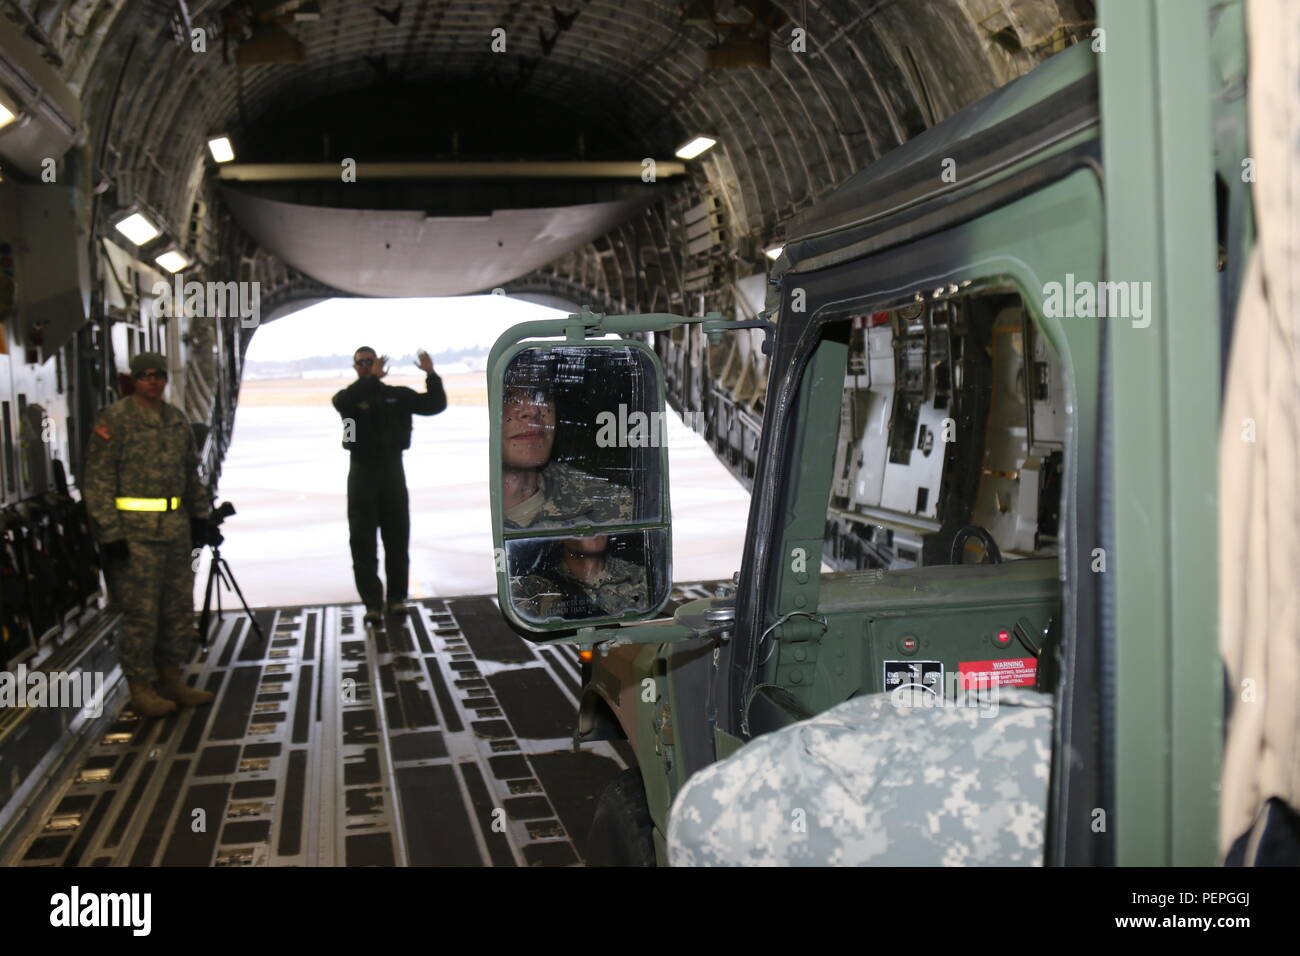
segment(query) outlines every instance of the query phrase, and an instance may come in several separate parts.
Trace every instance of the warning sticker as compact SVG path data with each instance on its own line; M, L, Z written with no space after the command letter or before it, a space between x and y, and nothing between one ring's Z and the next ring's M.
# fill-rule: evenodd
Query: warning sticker
M964 679L963 684L968 680L972 683L993 684L990 675L997 676L997 686L1033 686L1036 681L1036 658L1025 658L969 662L959 662L959 673ZM981 675L977 678L973 677L967 678L967 675Z
M944 667L940 661L887 660L883 662L884 690L890 692L909 686L925 688L942 698Z

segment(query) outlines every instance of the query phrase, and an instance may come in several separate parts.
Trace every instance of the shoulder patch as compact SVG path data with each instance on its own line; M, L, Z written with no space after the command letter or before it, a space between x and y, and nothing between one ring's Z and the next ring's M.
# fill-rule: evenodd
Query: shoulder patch
M111 432L107 425L103 423L99 423L94 429L95 434L107 441L111 439Z

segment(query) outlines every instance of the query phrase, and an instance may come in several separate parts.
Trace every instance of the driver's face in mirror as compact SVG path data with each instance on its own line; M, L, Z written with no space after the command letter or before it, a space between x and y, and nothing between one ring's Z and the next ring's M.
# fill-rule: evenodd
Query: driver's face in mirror
M604 554L608 544L608 535L601 534L588 537L573 537L565 540L567 550L574 558L591 558Z
M608 535L596 535L588 537L577 537L566 539L562 542L564 565L576 580L586 583L594 582L602 573L605 567L605 555L608 545Z
M633 494L630 488L584 469L592 448L583 448L581 439L570 433L568 454L556 456L557 410L552 390L554 370L531 355L515 358L502 392L501 459L502 514L505 528L547 529L578 524L613 524L632 520Z
M631 560L613 555L610 534L545 540L528 569L511 578L511 597L514 607L525 618L538 621L557 619L576 621L648 611L654 602L644 560Z
M548 394L540 390L522 387L513 387L506 390L503 397L502 458L505 469L532 470L545 466L550 459L555 439L555 406Z

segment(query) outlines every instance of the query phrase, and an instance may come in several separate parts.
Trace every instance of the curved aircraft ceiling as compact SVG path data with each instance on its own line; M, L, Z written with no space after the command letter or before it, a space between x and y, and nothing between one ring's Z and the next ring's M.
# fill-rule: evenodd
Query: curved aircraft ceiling
M1085 35L1094 16L1092 0L743 0L566 0L562 3L472 0L6 0L5 8L79 97L85 145L75 165L99 184L101 220L134 203L156 212L173 238L217 278L254 277L290 296L338 289L356 293L402 295L498 284L513 271L517 286L627 309L731 308L735 280L765 269L764 247L781 242L783 223L832 187L907 139ZM522 175L508 189L484 192L472 173L443 181L395 179L376 193L311 201L237 182L219 187L204 143L217 131L231 134L241 163L437 162L578 163L561 200ZM629 197L584 190L581 163L663 161L697 132L717 137L718 146L652 185L662 201L629 205ZM464 237L460 254L418 242L395 255L391 238L423 233ZM343 213L343 206L392 212L380 218ZM469 216L455 231L443 230L444 216ZM465 195L491 207L465 214ZM311 207L278 214L271 201Z

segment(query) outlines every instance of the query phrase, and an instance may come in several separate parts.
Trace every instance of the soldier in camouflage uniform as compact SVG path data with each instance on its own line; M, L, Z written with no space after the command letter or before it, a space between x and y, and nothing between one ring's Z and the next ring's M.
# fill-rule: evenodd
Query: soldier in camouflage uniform
M556 412L548 387L544 384L526 387L507 385L503 402L502 451L503 473L503 519L506 528L552 529L581 524L616 524L631 521L633 512L633 497L630 488L583 472L568 464L550 460L555 438Z
M135 393L102 410L90 436L82 494L99 540L111 598L123 614L120 642L121 664L129 684L133 709L143 717L157 717L175 711L177 704L195 706L212 701L213 694L188 687L181 679L181 666L191 655L194 635L192 547L207 542L208 503L197 476L197 455L190 423L183 411L161 400L167 379L165 357L148 351L133 358L130 368L135 381ZM153 689L158 678L160 695Z
M903 706L895 693L855 698L812 718L754 739L730 757L695 774L682 789L672 807L666 840L671 865L1042 865L1052 726L1051 696L1019 688L994 688L996 708Z
M649 602L646 569L634 563L605 553L608 536L599 535L588 538L561 539L546 548L534 572L511 578L511 597L518 612L524 617L539 620L557 616L570 620L576 620L617 615L628 610L645 611Z

